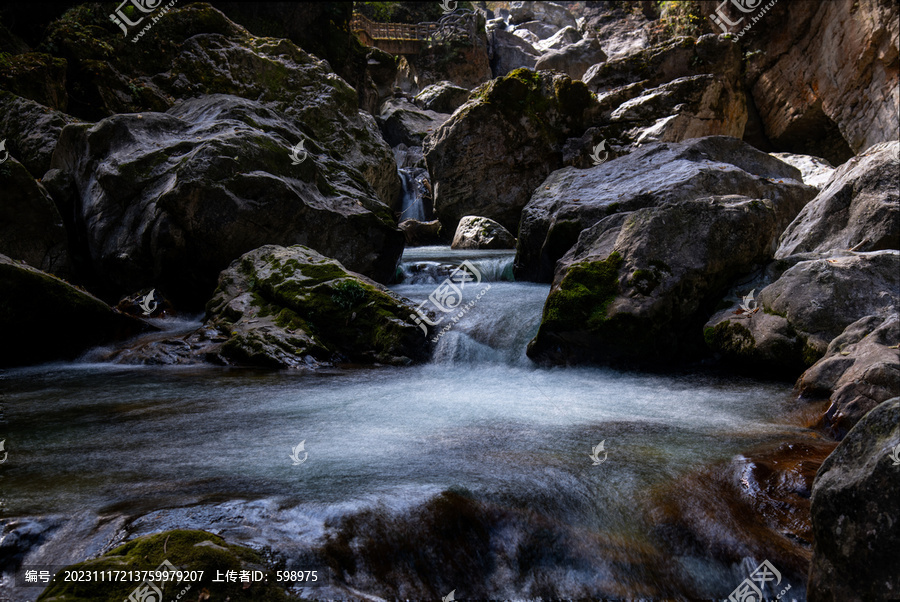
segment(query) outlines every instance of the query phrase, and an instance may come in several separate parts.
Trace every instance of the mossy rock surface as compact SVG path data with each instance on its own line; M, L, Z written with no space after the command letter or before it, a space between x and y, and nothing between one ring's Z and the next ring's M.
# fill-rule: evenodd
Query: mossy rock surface
M216 571L268 570L271 577L273 568L268 566L260 554L248 548L228 543L219 536L200 530L172 530L137 538L110 551L100 557L70 566L64 570L105 571L156 571L165 560L181 571L203 571L202 580L188 583L153 582L163 593L163 600L173 600L190 584L182 600L198 600L204 592L210 601L222 600L254 602L286 602L297 599L272 582L254 582L245 590L242 583L215 583ZM48 587L38 598L38 602L120 602L127 599L141 583L104 581L82 582L66 582L57 581Z

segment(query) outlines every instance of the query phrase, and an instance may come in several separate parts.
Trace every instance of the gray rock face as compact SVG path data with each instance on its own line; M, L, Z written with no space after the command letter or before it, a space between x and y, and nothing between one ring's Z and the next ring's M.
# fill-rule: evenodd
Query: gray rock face
M63 127L71 123L79 123L78 119L0 89L0 140L6 140L5 149L18 159L35 178L39 178L49 169L51 156Z
M606 55L601 48L599 42L594 38L589 36L576 43L557 50L551 50L542 55L535 64L535 70L550 70L564 73L574 80L580 80L590 67L606 60Z
M515 247L515 238L501 225L493 220L477 216L465 216L460 220L451 245L452 249L511 249Z
M898 536L897 521L897 500L900 496L900 466L890 458L900 444L900 398L894 398L883 402L865 416L848 434L821 466L813 485L811 501L811 517L814 534L814 544L807 593L809 602L833 602L883 600L893 599L900 590L900 564L897 559Z
M579 42L582 38L580 32L574 27L568 26L558 31L546 39L540 41L534 46L538 51L545 52L551 50L560 50L568 46Z
M495 220L511 231L517 230L521 210L539 183L553 170L561 166L561 149L566 138L583 133L585 111L594 103L585 86L562 75L518 70L506 77L492 81L473 93L472 99L455 112L447 122L425 140L425 158L432 180L435 214L447 230L455 231L459 220L465 215L480 215Z
M821 191L830 180L836 169L826 160L818 157L806 155L787 153L769 153L774 157L795 167L800 170L805 184L812 186Z
M851 249L857 251L873 251L887 249L900 249L900 186L896 177L900 170L900 142L895 141L876 145L864 153L841 166L835 171L826 187L804 209L783 234L776 257L782 258L799 253Z
M815 189L801 184L799 171L734 138L714 136L677 143L649 144L625 156L610 159L598 166L585 170L567 167L554 172L537 188L523 211L517 246L516 275L517 280L551 281L557 261L574 245L580 233L610 215L665 203L714 195L727 195L738 191L752 198L773 200L779 233L815 194Z
M148 287L162 288L174 302L198 306L208 299L220 271L241 254L266 243L306 244L335 257L352 268L385 281L390 278L404 243L389 208L380 202L374 190L352 165L333 158L329 148L297 128L296 122L255 102L232 96L212 95L184 102L164 114L116 115L93 125L67 126L52 160L59 180L67 180L73 193L70 202L82 240L105 289L117 295ZM291 148L300 142L306 144L298 165L292 157ZM360 144L384 144L379 137Z
M776 203L767 199L753 199L732 195L685 200L609 216L582 233L576 246L559 262L554 285L546 302L539 332L528 348L529 357L557 362L580 361L619 362L665 362L673 365L702 351L701 325L732 280L757 268L771 258L779 231Z
M385 140L393 146L404 144L408 146L421 146L425 137L449 119L450 115L426 109L422 109L410 102L403 99L396 98L387 100L382 106L381 113L377 120L382 130Z
M870 410L887 399L900 395L900 352L897 348L897 343L900 339L900 314L892 313L886 318L879 316L867 316L851 324L837 337L831 341L824 357L806 371L798 381L797 386L803 397L829 396L832 402L824 418L825 425L839 440Z
M144 322L116 312L100 300L60 279L0 254L0 288L3 292L3 309L0 313L0 327L3 333L3 344L0 348L0 367L18 366L60 359L71 359L91 347L131 336L149 328Z
M552 2L509 2L509 19L511 23L519 24L531 21L538 21L553 25L559 28L570 26L577 27L576 20L565 7L558 3Z
M424 89L415 97L414 102L421 108L439 113L451 114L460 106L466 102L470 93L468 89L455 85L450 82L443 81L429 86Z
M510 32L501 29L497 29L490 32L491 63L491 69L493 77L502 77L514 70L520 68L533 69L541 54L528 42Z
M41 270L66 277L69 271L68 242L62 219L50 196L42 185L15 158L9 157L0 167L0 186L5 191L0 207L0 253L14 259L19 259Z
M424 222L413 219L407 219L400 222L399 227L404 233L407 246L421 246L447 244L440 238L441 226L439 220L433 220Z
M810 366L825 354L831 341L857 320L870 316L887 317L900 304L900 251L880 251L867 253L844 253L825 258L812 258L797 262L757 295L760 311L749 316L736 317L727 312L714 316L706 326L707 341L716 352L743 362L758 363L776 369L786 366L798 370Z

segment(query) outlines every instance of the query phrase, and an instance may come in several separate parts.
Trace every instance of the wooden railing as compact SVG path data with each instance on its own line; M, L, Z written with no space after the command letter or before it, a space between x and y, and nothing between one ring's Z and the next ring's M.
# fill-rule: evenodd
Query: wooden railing
M416 24L386 23L375 22L358 13L354 13L350 23L352 31L357 34L363 43L369 45L381 41L421 41L429 44L446 42L454 40L468 40L475 37L478 20L477 16L470 11L461 9L443 17L437 22L425 22Z

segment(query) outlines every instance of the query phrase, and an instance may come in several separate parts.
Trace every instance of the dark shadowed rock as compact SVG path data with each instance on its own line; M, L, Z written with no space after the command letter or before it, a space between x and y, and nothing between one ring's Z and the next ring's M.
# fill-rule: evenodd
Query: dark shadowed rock
M599 41L592 37L588 36L576 43L556 50L549 50L538 59L535 65L535 70L552 70L564 73L574 80L580 80L587 70L594 65L604 62L607 57L601 48Z
M494 29L489 32L490 37L491 59L490 64L493 77L502 77L515 70L521 68L533 69L541 53L533 47L529 42L510 32L502 29Z
M56 58L44 53L27 52L20 54L5 55L0 75L0 88L58 111L66 111L68 99L66 88L66 71L67 63L64 59Z
M22 260L36 268L66 277L69 273L68 242L62 219L50 196L41 184L15 158L11 157L0 165L0 186L4 191L0 204L0 253L14 259Z
M413 219L407 219L400 222L399 227L404 233L407 246L421 246L447 244L440 238L441 226L439 220L433 220L424 222Z
M900 396L883 402L862 418L820 467L812 488L811 513L814 537L813 555L809 573L808 598L809 602L838 602L880 600L891 600L900 592L900 563L897 558L900 534L897 528L897 500L900 496L900 463L893 460L900 452Z
M408 146L421 146L425 137L449 119L450 114L440 113L433 110L423 109L408 101L401 98L394 98L386 101L382 106L380 115L377 120L387 142L393 146L404 144Z
M470 93L469 89L454 85L450 82L444 81L428 86L415 96L414 101L421 108L439 113L451 114L460 106L466 102Z
M91 347L127 337L150 328L143 322L117 312L95 297L56 277L0 254L0 288L3 292L0 302L0 329L3 333L4 344L0 347L0 366L17 366L62 359L71 359Z
M501 225L493 220L477 216L465 216L460 220L451 245L452 249L511 249L515 247L515 238Z
M73 226L91 261L97 283L113 297L143 288L163 288L175 303L199 306L209 298L219 272L243 253L267 243L305 244L334 256L352 268L383 281L389 280L404 243L389 208L381 202L362 174L286 116L254 101L226 95L211 95L180 103L166 113L116 115L93 125L67 126L54 155L55 188L66 189L59 181L69 180L73 195L65 201L75 218ZM380 138L367 140L359 130L358 153L368 144L384 144ZM291 146L304 142L305 149L292 159Z
M900 142L895 141L876 145L838 168L822 191L803 210L784 232L776 257L783 258L800 253L837 250L872 251L887 249L900 249L900 184L897 177L900 172Z
M561 149L567 138L583 133L584 113L594 103L585 86L560 74L536 73L521 68L504 78L494 80L473 93L471 99L456 111L450 119L425 141L425 158L432 180L435 213L445 227L454 231L460 219L466 215L479 215L493 219L512 232L517 229L521 211L536 187L552 171L561 166Z
M701 325L732 280L756 269L771 258L779 231L775 201L735 196L722 196L681 201L609 216L582 233L577 244L558 264L555 282L546 303L539 332L528 348L529 357L557 362L582 361L677 364L702 352Z
M20 161L35 178L39 178L49 169L51 157L62 129L68 124L81 121L73 117L0 89L0 140L6 140L5 149Z
M554 172L537 188L524 210L518 236L516 264L516 279L550 282L557 261L575 244L581 232L609 215L681 200L687 200L713 195L728 195L738 191L752 198L773 200L779 233L815 194L815 189L801 184L798 170L734 138L715 136L678 143L649 144L623 157L617 157L586 170L567 167Z

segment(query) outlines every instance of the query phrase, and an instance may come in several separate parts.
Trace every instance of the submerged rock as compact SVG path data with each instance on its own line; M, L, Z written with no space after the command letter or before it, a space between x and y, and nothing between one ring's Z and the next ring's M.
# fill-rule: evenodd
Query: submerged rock
M897 559L897 550L900 545L900 531L897 527L897 500L900 496L900 465L895 459L900 453L900 396L880 403L861 419L820 467L812 489L811 515L814 537L813 557L809 573L808 598L811 602L835 602L891 599L900 591L900 564Z
M515 238L503 226L491 219L477 216L465 216L460 220L451 245L452 249L511 249L515 247Z
M230 337L222 346L222 356L239 362L280 367L300 367L315 362L337 362L344 361L404 364L423 359L428 351L426 338L413 320L415 309L412 304L374 282L347 270L339 263L302 246L284 247L269 245L245 254L220 274L219 287L207 306L210 317L208 322Z
M6 367L31 364L60 359L71 359L91 347L125 338L151 328L145 323L117 312L95 297L56 277L0 254L0 290L4 291L0 312L0 329L3 333L4 344L0 347L0 366Z
M172 530L139 537L117 547L98 557L64 568L71 571L188 571L203 576L199 580L179 582L172 580L151 580L164 597L159 599L151 587L139 594L141 600L174 600L183 595L185 600L216 600L286 602L296 599L272 580L247 583L222 581L216 582L217 571L222 574L226 571L266 571L271 574L273 569L261 554L246 547L230 544L215 534L198 530ZM141 583L114 580L70 581L57 580L42 592L38 600L49 602L91 602L135 599L133 594Z

